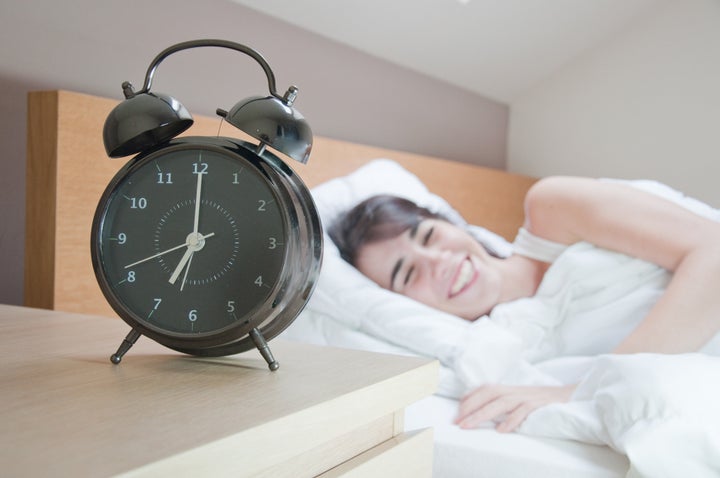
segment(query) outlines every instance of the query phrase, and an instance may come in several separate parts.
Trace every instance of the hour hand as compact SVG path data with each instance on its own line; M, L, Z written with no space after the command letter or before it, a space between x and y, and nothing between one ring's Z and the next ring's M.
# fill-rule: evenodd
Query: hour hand
M183 269L192 256L195 251L189 246L180 261L178 265L173 272L169 280L170 283L174 285Z

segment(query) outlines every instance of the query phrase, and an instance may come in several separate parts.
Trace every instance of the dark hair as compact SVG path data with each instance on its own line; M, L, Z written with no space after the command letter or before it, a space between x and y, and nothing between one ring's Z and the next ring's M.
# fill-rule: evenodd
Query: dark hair
M403 198L391 195L377 195L364 200L345 213L328 228L328 233L340 252L341 257L352 265L356 265L357 253L363 245L374 242L395 237L410 229L414 228L425 219L433 219L448 220L447 218L418 205L411 201Z

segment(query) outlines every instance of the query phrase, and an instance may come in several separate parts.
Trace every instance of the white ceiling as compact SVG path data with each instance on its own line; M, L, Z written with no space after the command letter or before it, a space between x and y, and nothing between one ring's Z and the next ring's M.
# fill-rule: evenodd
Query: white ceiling
M661 0L248 0L231 0L240 4L372 55L491 98L509 103L520 94L581 54L606 41L657 6Z

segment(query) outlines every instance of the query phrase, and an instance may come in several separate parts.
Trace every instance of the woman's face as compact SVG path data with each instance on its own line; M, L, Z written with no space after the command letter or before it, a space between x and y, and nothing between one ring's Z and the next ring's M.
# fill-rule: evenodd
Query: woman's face
M443 220L427 219L420 222L417 228L406 231L399 236L363 245L358 251L356 265L358 269L381 286L409 297L435 308L469 320L473 320L486 313L498 302L501 290L501 278L496 266L497 260L488 254L482 246L463 229Z

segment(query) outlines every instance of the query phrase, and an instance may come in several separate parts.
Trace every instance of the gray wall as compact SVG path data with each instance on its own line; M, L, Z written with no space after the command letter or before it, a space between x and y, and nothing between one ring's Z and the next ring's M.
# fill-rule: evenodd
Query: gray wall
M65 89L121 99L120 82L130 80L140 89L148 64L158 52L177 42L200 38L220 38L247 44L262 52L275 72L279 91L294 83L301 87L296 106L306 116L315 134L437 156L505 169L508 106L395 66L227 1L219 0L187 1L183 0L109 1L105 0L21 1L4 0L0 5L0 141L2 145L0 187L0 303L22 304L23 289L26 92L41 89ZM178 97L192 113L212 115L217 107L227 109L241 98L267 92L264 74L254 61L234 51L219 49L195 49L171 55L159 68L152 89Z
M601 45L577 58L512 101L509 134L508 170L540 177L556 174L655 179L720 208L720 135L720 0L686 0L664 2L627 26Z

